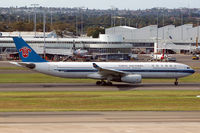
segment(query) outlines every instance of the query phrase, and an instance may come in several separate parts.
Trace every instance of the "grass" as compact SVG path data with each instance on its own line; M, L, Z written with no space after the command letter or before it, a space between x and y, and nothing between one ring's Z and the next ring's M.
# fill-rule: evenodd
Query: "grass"
M0 70L29 70L27 68L21 67L0 67Z
M200 67L192 67L192 69L196 70L200 69Z
M14 73L16 74L10 73L3 74L5 73L1 74L0 75L0 83L95 83L95 80L89 79L80 79L62 78L50 76L38 73Z
M17 111L21 112L28 111L32 112L33 111L93 111L200 111L200 99L195 96L200 95L200 91L194 90L174 90L170 91L164 90L138 90L136 91L122 91L114 92L116 91L104 92L0 92L0 112L13 112Z

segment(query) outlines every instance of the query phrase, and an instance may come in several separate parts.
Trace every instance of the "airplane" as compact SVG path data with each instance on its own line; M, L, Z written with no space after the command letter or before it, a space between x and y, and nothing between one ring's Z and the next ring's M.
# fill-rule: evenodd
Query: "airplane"
M14 42L21 58L22 62L10 62L13 64L31 69L44 74L65 78L84 78L97 79L96 85L112 85L112 81L128 83L136 84L141 82L143 78L164 78L175 79L174 85L178 85L178 79L182 77L188 76L196 72L187 65L178 63L164 62L49 62L39 56L21 37L13 37Z
M165 59L167 59L168 56L165 54L165 51L164 48L162 54L153 54L152 57L153 60L162 61Z
M152 55L153 60L161 61L167 58L168 56L167 55L159 54L156 54Z
M75 56L82 57L86 57L84 56L88 55L88 51L86 50L80 49L75 50L73 53Z
M73 45L72 50L73 56L76 56L81 58L89 54L88 50L82 49L81 48L77 49L76 50L75 41L73 41Z

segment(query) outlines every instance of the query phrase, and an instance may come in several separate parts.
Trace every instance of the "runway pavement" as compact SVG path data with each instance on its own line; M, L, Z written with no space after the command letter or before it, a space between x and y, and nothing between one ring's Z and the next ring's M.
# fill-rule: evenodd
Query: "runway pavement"
M41 133L64 133L68 132L73 133L134 133L153 133L157 132L168 133L192 133L199 132L200 128L200 112L153 112L149 111L145 112L135 111L129 112L45 112L13 113L0 113L0 133L14 133L12 132L19 133L17 132L24 133L36 133L34 132Z
M0 92L13 91L118 91L137 90L200 90L200 83L180 83L180 85L178 86L173 85L173 83L160 84L158 83L148 84L150 83L143 84L145 83L135 85L127 84L122 84L124 83L119 84L115 84L112 86L96 86L95 83L15 83L9 84L5 83L7 84L0 84Z

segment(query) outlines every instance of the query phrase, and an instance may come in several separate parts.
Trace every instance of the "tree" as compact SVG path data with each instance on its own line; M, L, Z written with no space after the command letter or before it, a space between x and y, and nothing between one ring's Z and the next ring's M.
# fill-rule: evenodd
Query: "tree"
M94 38L98 38L99 36L99 34L105 34L105 29L100 27L96 27L92 28L88 28L87 31L87 36L92 36Z

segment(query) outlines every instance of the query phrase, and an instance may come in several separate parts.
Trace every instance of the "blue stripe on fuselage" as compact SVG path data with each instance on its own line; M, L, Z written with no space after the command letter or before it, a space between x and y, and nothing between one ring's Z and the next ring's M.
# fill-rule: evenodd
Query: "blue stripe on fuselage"
M172 70L168 69L170 70L160 69L161 70L157 69L144 69L136 70L126 69L122 69L118 71L131 72L169 72L184 73L194 73L195 71L191 69L185 70L187 69L182 69ZM53 69L60 72L98 72L98 70L94 69Z

